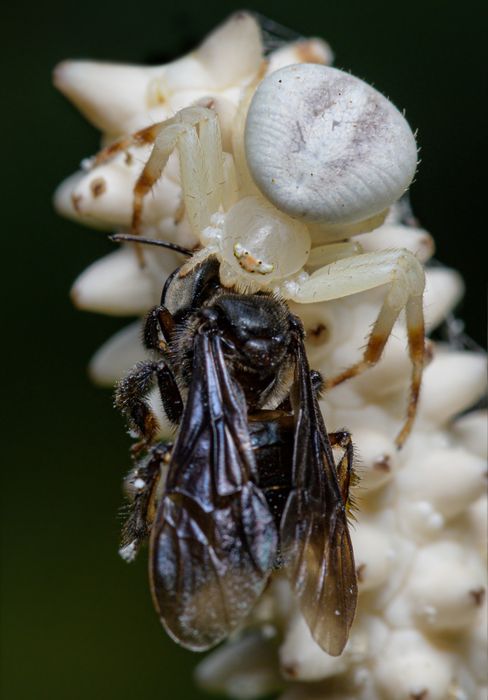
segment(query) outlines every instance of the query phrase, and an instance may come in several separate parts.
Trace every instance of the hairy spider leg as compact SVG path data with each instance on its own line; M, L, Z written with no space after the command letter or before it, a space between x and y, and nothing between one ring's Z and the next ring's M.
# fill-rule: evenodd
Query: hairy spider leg
M135 184L131 230L133 234L138 235L141 227L144 198L162 175L170 156L175 149L178 151L183 199L180 217L185 209L192 229L198 238L201 232L210 222L210 215L219 210L223 194L222 190L224 182L224 163L219 122L217 114L211 109L196 106L182 109L174 117L141 130L103 149L94 160L95 167L132 147L153 144L151 154ZM142 252L137 247L140 260ZM229 170L228 162L225 169Z
M143 199L160 177L172 152L177 148L179 156L184 206L192 228L200 233L210 222L210 214L218 209L220 202L220 189L223 179L222 150L218 120L214 112L205 108L194 107L181 110L177 116L179 121L168 124L163 123L154 143L153 150L134 188L134 201L132 227L134 233L138 231L141 223Z

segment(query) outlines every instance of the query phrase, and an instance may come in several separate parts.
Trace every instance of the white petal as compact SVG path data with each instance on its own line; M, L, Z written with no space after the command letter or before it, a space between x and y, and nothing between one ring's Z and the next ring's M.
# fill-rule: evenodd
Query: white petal
M227 157L232 159L230 155L232 151L232 134L236 117L237 105L235 100L230 99L226 96L220 96L216 95L211 98L212 109L216 112L219 118L223 150L228 154ZM204 106L209 106L209 98L206 96L195 102Z
M355 430L353 436L358 466L358 470L360 477L361 489L374 490L382 486L392 479L398 467L398 460L397 451L391 436L363 427Z
M76 190L85 178L87 174L83 171L78 171L64 180L57 188L54 195L54 206L57 212L63 216L91 227L110 230L111 225L104 222L94 220L90 215L79 210L78 201L75 196Z
M237 699L246 700L253 698L259 698L272 692L281 686L282 682L278 673L275 648L272 640L268 639L262 632L253 632L228 642L223 646L207 656L196 668L196 680L201 687L211 692L223 693Z
M469 657L469 664L477 679L481 683L487 683L488 670L486 661L488 656L488 637L487 633L488 625L488 608L486 596L483 605L474 628L470 632L467 642ZM484 695L478 695L480 700L485 700L488 696L488 692ZM473 694L466 697L478 697Z
M456 420L452 427L452 433L456 439L460 441L466 449L480 456L481 458L486 459L488 455L488 410L472 411Z
M68 98L72 101L90 122L102 131L117 135L123 133L125 123L133 118L138 112L146 110L146 92L150 77L147 69L138 66L88 61L74 61L68 60L59 64L55 69L53 78L55 86Z
M292 614L284 642L280 649L281 672L292 681L314 682L338 676L356 664L367 659L374 659L380 654L387 635L387 629L383 622L375 615L362 614L359 612L354 622L349 640L343 653L338 657L332 657L327 654L315 643L303 618L300 614Z
M336 657L330 656L323 651L313 639L307 624L302 616L297 613L291 619L286 633L284 642L280 649L280 665L282 674L286 677L295 681L316 681L345 672L349 665L349 659L346 654Z
M470 626L476 619L486 586L486 579L483 567L474 551L450 541L444 540L427 546L420 550L417 556L404 591L410 603L412 613L420 624L427 629L436 631L459 630Z
M257 72L260 66L263 56L263 48L260 29L255 19L249 14L245 12L237 12L210 34L197 50L196 57L205 67L212 77L214 86L221 89L241 81Z
M133 247L126 246L98 260L85 270L76 280L71 291L71 297L75 305L79 308L96 312L122 316L141 315L158 302L163 282L162 276L158 278L148 266L141 267L138 260Z
M187 93L187 92L199 94L203 89L207 92L211 89L212 79L205 67L198 59L196 51L172 62L161 66L148 68L151 77L151 81L148 87L148 101L151 106L155 106L158 102L164 104L169 102L173 106L172 100L180 92ZM187 100L186 107L191 103Z
M425 269L426 279L426 285L424 297L424 304L426 331L429 332L436 328L448 315L462 298L464 291L464 284L460 275L454 270L442 267L433 267Z
M141 341L142 323L138 321L122 329L102 345L92 358L89 367L89 374L94 382L103 386L113 386L133 365L149 356L143 350Z
M136 181L149 154L148 148L134 150L131 163L127 164L123 155L119 156L111 162L96 167L79 180L73 190L72 199L76 204L76 210L84 220L88 218L108 224L113 228L130 226L132 216L134 196L133 192ZM156 225L163 219L167 217L173 218L180 202L180 187L165 174L158 181L144 200L143 209L143 226Z
M451 679L449 657L439 652L432 646L418 633L412 630L402 630L393 633L385 646L384 651L378 658L375 671L375 675L380 688L388 700L406 700L410 698L421 697L424 691L424 697L430 700L446 700Z
M367 591L377 588L386 581L393 567L397 567L396 554L392 540L386 532L360 516L358 521L351 531L351 535L355 557L356 568L358 572L359 591Z
M474 544L476 544L482 557L487 558L488 554L488 501L485 492L470 508L467 514L471 530L470 535L471 537L471 531L474 535Z
M484 395L486 384L486 358L480 353L448 351L444 353L438 353L430 365L424 370L423 383L421 389L418 416L419 420L423 419L434 425L442 425L459 413L473 405Z
M72 192L72 200L77 214L85 221L98 221L111 228L126 227L130 225L132 213L133 188L137 177L119 161L114 161L98 167L84 174L75 185Z
M383 586L376 590L374 610L383 611L384 623L394 626L404 626L410 624L410 614L401 594L411 568L412 563L418 550L418 544L397 533L397 515L396 508L389 512L383 511L377 521L379 527L391 533L393 544L393 549L390 553L394 563L390 575L384 582ZM397 625L400 617L401 623ZM364 596L362 600L368 600Z
M93 219L109 224L113 227L124 227L130 225L132 215L133 189L137 178L137 174L132 167L126 166L120 157L110 162L99 166L87 172L76 184L72 193L72 198L77 213L85 219Z
M446 520L442 514L435 508L431 501L421 497L419 500L406 500L400 503L398 510L402 530L410 535L414 541L419 542L428 541L442 532L446 525Z
M290 43L272 52L269 56L268 74L286 66L298 63L319 63L327 65L331 64L333 60L333 54L329 44L319 38L311 38Z
M486 467L484 460L462 448L455 448L451 447L443 449L429 450L422 460L417 455L413 461L409 461L399 473L397 483L401 493L401 500L426 501L431 504L433 509L446 518L452 518L462 513L473 502L477 499L484 486Z

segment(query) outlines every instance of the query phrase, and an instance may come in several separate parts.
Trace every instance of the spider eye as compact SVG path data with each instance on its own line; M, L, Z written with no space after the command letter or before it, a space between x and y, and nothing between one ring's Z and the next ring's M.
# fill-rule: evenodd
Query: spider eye
M225 220L225 230L223 238L223 258L240 277L250 277L255 282L265 281L283 278L296 272L306 263L310 250L310 236L306 226L283 214L270 204L256 197L246 197L234 205L228 213Z

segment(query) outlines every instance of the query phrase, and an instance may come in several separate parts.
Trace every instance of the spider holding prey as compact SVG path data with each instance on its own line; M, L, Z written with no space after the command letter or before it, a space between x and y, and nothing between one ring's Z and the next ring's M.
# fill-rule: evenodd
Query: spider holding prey
M142 130L102 150L94 160L95 166L136 145L154 143L153 149L134 187L132 234L137 238L143 217L143 200L161 175L172 152L176 149L179 156L183 205L191 227L202 246L181 270L182 276L211 255L220 261L220 283L241 292L274 291L281 299L304 303L329 301L385 285L387 291L360 361L325 382L326 390L358 374L378 362L400 312L405 311L412 375L407 417L395 441L400 448L410 432L415 417L424 361L424 327L422 299L425 283L422 265L410 251L395 248L366 253L350 237L381 226L389 207L406 191L415 173L417 158L416 141L404 117L385 97L359 79L331 67L304 63L281 68L247 89L238 108L232 135L232 154L222 150L218 113L202 106L183 108L172 118Z

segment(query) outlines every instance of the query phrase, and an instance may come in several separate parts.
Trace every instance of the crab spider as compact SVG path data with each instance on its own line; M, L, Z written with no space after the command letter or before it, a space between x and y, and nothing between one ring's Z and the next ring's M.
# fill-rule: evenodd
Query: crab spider
M218 116L212 109L196 106L183 109L171 119L151 126L103 150L96 159L96 164L133 145L153 143L153 149L134 187L132 230L137 235L141 226L144 199L162 173L172 152L176 149L179 156L183 203L190 225L202 246L182 270L189 269L209 255L216 255L221 263L221 283L242 290L269 289L289 300L301 303L328 301L383 286L387 291L360 361L326 382L326 388L334 387L377 363L401 311L405 310L412 375L407 417L396 441L399 448L407 438L415 417L424 361L424 327L422 298L425 284L423 268L413 254L401 248L364 254L350 236L379 226L388 208L408 187L416 169L416 142L405 119L387 99L357 78L332 68L308 63L285 67L266 77L255 91L250 88L237 113L233 138L233 154L223 153Z

